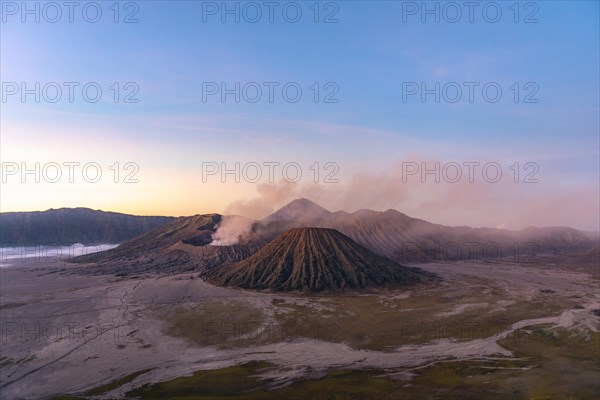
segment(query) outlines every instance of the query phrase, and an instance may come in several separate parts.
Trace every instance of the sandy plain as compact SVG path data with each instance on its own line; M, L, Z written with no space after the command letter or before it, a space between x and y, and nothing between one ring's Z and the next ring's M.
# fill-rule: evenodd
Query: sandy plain
M537 326L567 330L584 342L597 335L600 327L600 299L598 274L595 267L581 268L575 263L548 259L533 263L491 263L465 262L419 265L443 278L437 285L326 294L256 292L211 286L192 274L170 276L148 275L135 277L87 276L73 273L73 264L57 261L46 263L42 259L0 268L0 321L2 329L0 360L0 394L3 399L33 399L82 394L137 373L135 377L91 397L107 399L123 398L134 389L192 374L200 370L217 370L254 361L268 362L271 367L261 370L259 377L276 389L300 380L318 379L335 370L380 370L390 377L409 381L416 371L446 361L482 360L492 362L519 358L505 344L525 340L523 333ZM537 368L536 362L525 361L519 368Z

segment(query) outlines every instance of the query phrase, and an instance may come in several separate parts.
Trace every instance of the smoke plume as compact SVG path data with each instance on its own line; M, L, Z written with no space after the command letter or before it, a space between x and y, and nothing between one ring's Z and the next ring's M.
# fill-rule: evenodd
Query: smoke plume
M227 246L237 244L241 238L250 230L253 221L244 217L233 215L231 216L224 216L217 229L212 235L213 241L210 245L223 246Z
M339 183L291 183L283 181L271 184L257 184L257 197L233 202L225 210L225 214L238 214L257 219L263 218L294 199L305 197L331 211L343 210L351 212L361 209L384 211L391 208L398 210L410 216L441 224L454 226L491 227L501 226L506 229L520 229L530 226L568 226L596 231L600 220L597 209L599 199L597 185L565 185L544 174L541 165L538 183L514 182L508 164L502 165L503 175L501 180L491 183L483 179L479 171L471 183L465 175L456 183L442 179L438 182L430 175L423 179L421 174L403 176L402 161L385 170L375 173L361 173ZM434 165L436 161L417 157L404 161L418 164L425 163L429 166ZM480 160L482 166L490 160Z

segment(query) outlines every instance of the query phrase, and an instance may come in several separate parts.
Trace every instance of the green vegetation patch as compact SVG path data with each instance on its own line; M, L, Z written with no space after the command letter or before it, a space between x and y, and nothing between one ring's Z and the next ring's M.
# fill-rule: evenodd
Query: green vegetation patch
M529 357L536 367L512 378L511 382L515 387L519 387L531 398L563 398L586 399L599 399L600 377L600 332L585 333L558 327L540 326L522 328L519 333L520 341L501 341L500 344L514 352L517 357Z
M333 296L328 299L320 298L323 308L314 307L310 304L295 304L291 302L273 301L273 305L280 311L274 315L280 325L286 327L297 326L304 336L325 341L346 343L354 348L381 351L390 351L404 345L422 344L445 339L466 341L489 337L507 329L514 323L521 320L553 315L570 306L564 299L537 299L533 301L516 301L500 310L496 305L499 300L512 300L509 296L500 289L489 290L485 294L475 288L468 290L447 289L437 296L432 296L428 293L413 293L407 298L393 297L394 292L384 295L374 293L363 295L341 295Z
M212 371L199 371L189 377L183 377L170 381L145 386L126 393L127 397L148 400L168 399L177 400L306 400L382 400L437 398L455 400L474 400L487 399L498 400L526 398L509 388L503 387L501 382L487 383L491 373L485 367L487 362L473 361L471 362L445 362L417 371L417 377L411 380L393 378L388 375L394 371L370 370L366 371L344 370L332 371L320 378L297 381L283 387L274 387L273 381L261 380L257 376L262 370L273 366L263 362L254 362ZM506 360L507 365L513 365L514 361ZM474 374L476 379L469 380Z
M157 399L188 400L223 400L227 399L252 400L311 399L309 400L397 399L394 394L400 386L401 382L378 376L376 372L368 371L353 371L343 370L331 372L321 379L303 380L295 382L287 386L274 389L272 381L259 379L257 374L273 366L265 362L252 362L213 371L199 371L189 377L182 377L171 381L145 386L127 393L127 397L151 400Z
M134 372L133 373L104 385L94 388L88 391L81 395L62 395L54 397L50 400L78 400L87 399L91 396L99 396L116 389L132 381L139 376L144 374L152 370L152 368Z
M174 336L188 338L201 347L208 346L216 346L222 349L255 345L267 342L269 337L264 313L246 302L241 300L230 300L225 302L213 301L169 307L157 310L158 316L170 325L169 334Z
M128 398L156 399L225 399L251 391L261 390L263 386L254 375L270 365L265 362L252 362L246 364L233 366L219 370L199 371L188 377L182 377L169 381L145 386L131 391L126 394Z
M85 393L85 396L95 396L103 394L109 392L118 388L132 381L139 376L144 374L152 370L152 368L149 369L141 370L109 383L92 389Z

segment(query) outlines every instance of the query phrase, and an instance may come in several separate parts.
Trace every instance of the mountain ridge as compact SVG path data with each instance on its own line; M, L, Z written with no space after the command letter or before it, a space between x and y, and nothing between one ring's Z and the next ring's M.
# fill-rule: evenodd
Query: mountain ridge
M490 228L450 227L410 217L394 209L383 211L361 210L353 213L341 212L330 212L306 199L299 199L281 208L262 220L252 222L242 230L231 232L224 242L229 245L214 245L224 217L219 214L208 214L177 218L148 232L126 241L116 249L76 258L75 263L93 263L98 266L98 273L104 271L112 273L169 273L179 271L199 271L234 264L252 255L287 230L295 228L326 228L335 229L369 251L400 264L414 264L434 262L479 261L494 261L501 259L512 262L525 262L534 261L545 255L580 255L598 246L599 235L570 228L553 227L535 228L519 231ZM218 234L224 234L225 229Z
M119 243L150 231L173 220L173 217L153 216L142 216L79 207L75 208L61 208L42 211L14 212L0 212L0 245L22 246L41 245L69 245L77 243L88 244Z
M400 263L414 263L482 259L487 261L512 255L515 260L520 261L541 254L578 254L589 250L598 244L600 233L583 231L568 227L537 227L520 230L511 230L483 227L447 226L411 217L397 210L377 211L363 209L350 213L344 214L333 212L316 219L304 218L300 220L283 220L271 221L268 217L258 222L253 230L257 236L271 240L283 231L296 227L319 227L336 229L368 249ZM277 211L281 215L286 215L287 204Z

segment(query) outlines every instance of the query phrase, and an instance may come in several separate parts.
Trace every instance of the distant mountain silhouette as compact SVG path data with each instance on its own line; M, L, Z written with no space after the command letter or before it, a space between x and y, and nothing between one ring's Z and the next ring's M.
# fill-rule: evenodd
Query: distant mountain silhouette
M7 246L60 245L70 245L76 243L89 244L112 243L119 243L150 231L173 220L173 217L145 216L139 216L81 208L62 208L38 212L10 212L0 213L0 245Z
M415 268L410 269L399 265L366 249L336 230L321 228L296 228L285 232L266 245L253 255L234 265L216 270L215 275L210 280L218 285L235 286L250 289L269 289L287 291L319 291L333 289L363 288L387 284L410 284L424 281L427 274Z
M340 211L332 213L303 198L302 208L311 210L316 209L322 210L315 218L311 212L305 214L296 212L299 208L295 200L257 223L253 228L253 235L262 240L270 240L286 230L296 227L319 227L336 229L371 251L401 263L412 263L476 259L481 260L494 260L502 257L520 262L531 260L542 254L569 255L580 254L598 245L599 236L598 232L588 232L566 227L529 228L517 231L489 228L453 227L435 224L419 219L410 217L396 210L391 209L383 212L368 210L361 210L351 213ZM287 214L293 216L286 219Z

